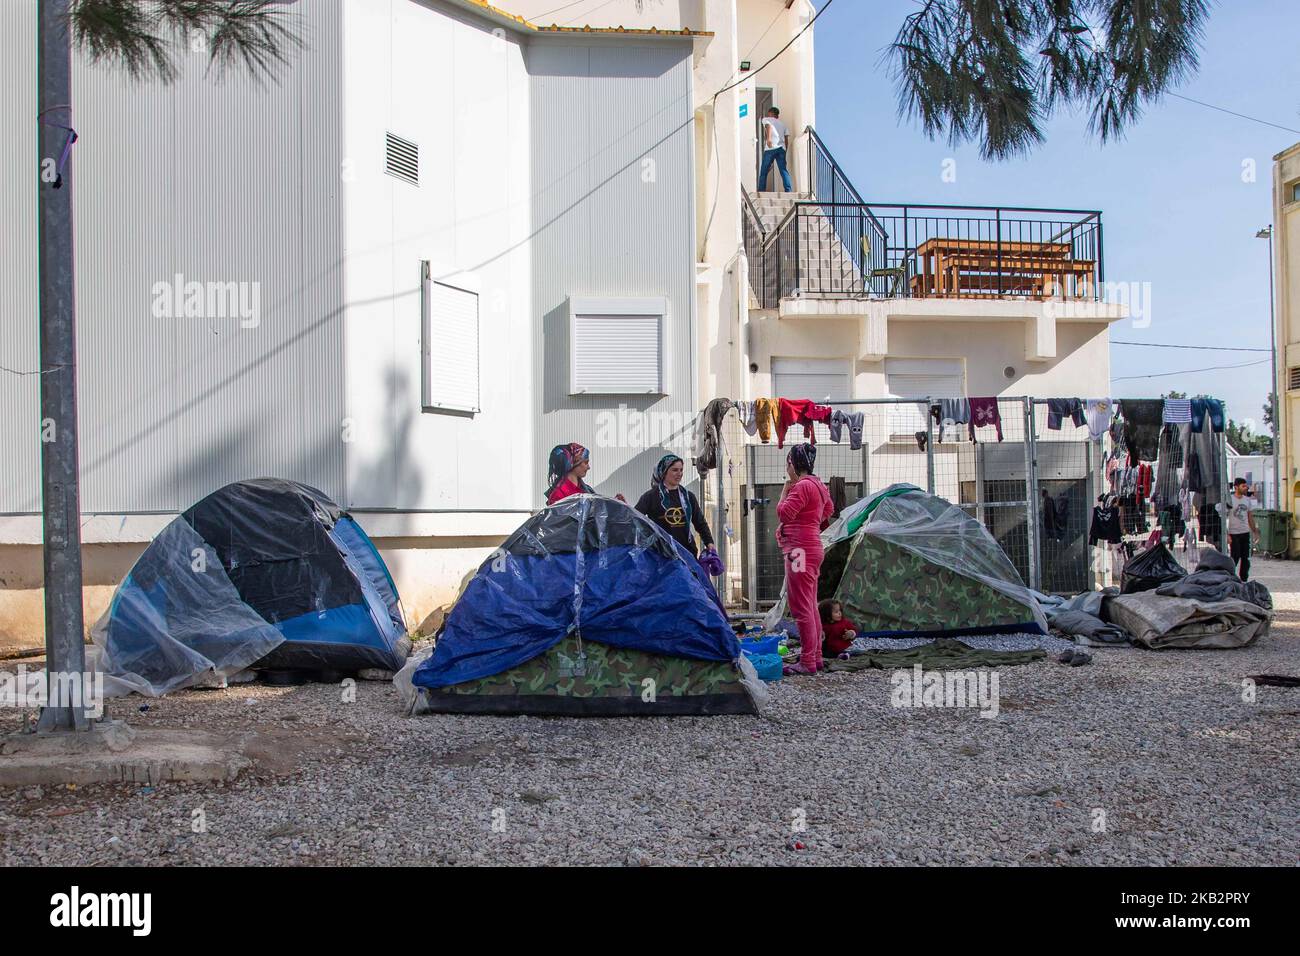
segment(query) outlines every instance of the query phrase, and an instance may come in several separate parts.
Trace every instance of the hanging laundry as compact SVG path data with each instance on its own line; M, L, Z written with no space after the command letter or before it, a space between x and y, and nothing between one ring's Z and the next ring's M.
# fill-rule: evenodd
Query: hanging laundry
M833 507L832 518L838 517L847 505L847 488L845 478L841 476L833 476L828 479L827 485Z
M1167 424L1162 427L1160 436L1159 453L1157 461L1157 474L1153 496L1157 510L1172 506L1177 506L1179 494L1179 472L1182 462L1182 454L1177 425Z
M833 413L828 423L828 428L830 440L836 443L840 443L842 438L844 426L848 425L848 414L842 411L837 409Z
M777 419L778 409L776 400L768 398L759 398L754 401L755 411L755 419L759 437L762 442L766 443L770 442L772 425Z
M1162 424L1164 401L1160 399L1121 399L1120 404L1120 413L1125 423L1124 441L1129 450L1131 461L1155 461L1158 454L1160 432Z
M1118 507L1112 504L1099 504L1093 508L1089 534L1089 545L1094 545L1101 541L1111 544L1119 544L1122 540L1119 511Z
M1113 411L1113 401L1109 398L1094 398L1085 400L1085 412L1090 438L1095 441L1100 441L1110 428Z
M795 399L779 398L776 430L778 448L783 447L786 432L791 425L802 425L804 429L804 437L811 444L815 444L814 422L826 422L831 418L833 411L829 406L819 405L808 399Z
M756 434L757 430L757 425L755 403L748 401L735 402L735 408L742 427L748 435L752 436Z
M849 413L837 409L832 414L828 424L831 440L838 443L841 439L844 427L848 427L851 450L860 450L862 445L862 436L865 416L863 412Z
M969 435L972 442L976 441L975 429L979 427L993 426L996 430L997 440L1001 443L1003 436L997 397L969 398L970 410Z
M970 401L965 398L947 398L938 400L932 407L931 412L935 421L939 426L938 441L942 443L944 427L948 425L969 424L971 417Z
M1163 422L1169 424L1179 424L1191 422L1191 399L1184 399L1165 398L1163 409Z
M1190 399L1190 420L1192 432L1202 432L1205 418L1209 417L1214 432L1224 432L1224 412L1222 402L1216 399L1206 398Z
M1087 423L1084 407L1080 399L1076 398L1058 398L1048 400L1048 407L1047 428L1053 430L1060 430L1065 417L1070 418L1076 427L1084 427Z
M717 467L717 454L722 443L721 424L723 419L732 406L731 400L724 398L711 400L696 420L693 435L693 455L692 462L701 478L706 478L709 471Z

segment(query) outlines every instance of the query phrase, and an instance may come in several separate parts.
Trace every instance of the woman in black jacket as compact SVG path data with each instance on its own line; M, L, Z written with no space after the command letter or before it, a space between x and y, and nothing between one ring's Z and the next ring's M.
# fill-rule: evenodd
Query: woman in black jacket
M699 556L692 529L698 532L702 543L706 549L712 550L714 541L696 496L681 485L685 465L680 457L670 454L662 457L653 472L651 488L641 496L634 508L656 523L694 555Z

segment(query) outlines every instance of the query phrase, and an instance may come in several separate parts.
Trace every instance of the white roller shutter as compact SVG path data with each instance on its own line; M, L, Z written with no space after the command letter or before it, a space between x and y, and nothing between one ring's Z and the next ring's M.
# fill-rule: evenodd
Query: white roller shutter
M965 395L964 375L961 360L939 359L887 359L885 365L887 391L891 397L906 398L933 399L961 397ZM928 427L928 417L922 407L905 405L891 408L888 413L888 428L891 435L911 436L914 432Z
M573 299L571 303L571 394L660 394L664 393L663 372L663 328L666 303L664 299Z
M471 412L480 412L479 296L474 292L426 279L422 339L423 345L422 404L426 409Z
M773 396L791 399L808 399L818 402L829 400L847 400L853 398L852 379L852 359L796 359L773 357L772 362Z

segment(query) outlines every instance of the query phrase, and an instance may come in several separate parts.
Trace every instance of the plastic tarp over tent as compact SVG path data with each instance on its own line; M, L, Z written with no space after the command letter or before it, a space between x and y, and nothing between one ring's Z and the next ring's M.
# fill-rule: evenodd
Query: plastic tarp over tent
M92 632L100 651L100 668L127 688L154 696L253 666L332 675L370 668L397 671L406 657L405 627L400 601L384 562L363 530L324 493L303 484L279 479L260 479L227 485L178 516L149 546L115 593L111 606Z
M821 536L825 553L818 589L819 599L835 598L844 605L845 616L859 625L861 636L932 636L1017 631L1047 633L1047 620L1012 563L981 522L950 502L909 485L893 485L847 509ZM784 612L784 598L768 619L774 624Z
M424 697L421 709L496 712L585 713L753 713L754 706L740 685L739 645L713 588L699 563L656 525L622 502L593 495L569 497L529 518L480 568L447 618L432 655L410 674L411 683ZM653 685L652 701L643 694L648 679Z

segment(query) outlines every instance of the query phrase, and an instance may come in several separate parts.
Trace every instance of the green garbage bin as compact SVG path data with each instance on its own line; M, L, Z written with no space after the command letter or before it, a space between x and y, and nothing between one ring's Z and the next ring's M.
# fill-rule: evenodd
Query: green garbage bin
M1293 516L1290 512L1268 509L1259 509L1254 512L1255 521L1260 531L1259 550L1273 556L1286 556L1289 546L1291 523Z

